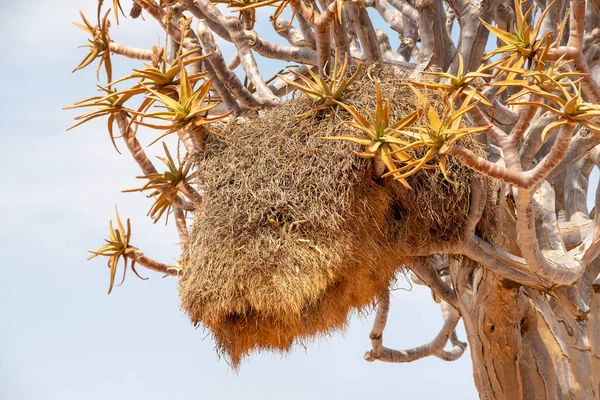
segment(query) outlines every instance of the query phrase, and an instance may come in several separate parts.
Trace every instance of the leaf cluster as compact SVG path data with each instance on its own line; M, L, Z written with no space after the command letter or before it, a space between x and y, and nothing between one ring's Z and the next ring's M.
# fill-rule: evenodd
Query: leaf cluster
M383 101L379 83L375 80L376 94L376 108L374 116L364 109L365 117L357 109L352 106L335 101L353 116L354 121L347 121L346 124L361 131L364 135L354 135L322 137L326 140L344 140L359 144L365 147L365 151L360 153L354 152L359 156L365 158L373 158L382 161L389 171L396 170L396 162L407 162L413 158L405 150L411 143L401 138L401 130L409 126L415 122L418 115L416 111L394 123L390 123L390 106L388 98ZM399 182L408 188L410 187L406 180L399 176L395 176Z
M467 72L462 55L459 52L459 66L456 75L446 73L425 71L424 74L431 75L440 78L445 79L447 83L438 83L414 81L410 82L414 86L437 90L442 90L450 94L456 93L458 95L470 96L476 100L489 107L493 107L489 100L472 85L477 80L493 78L494 74L485 73L484 71L494 68L501 62L499 61L488 64L482 64L475 72Z
M104 65L108 81L112 81L112 65L110 47L111 40L109 34L110 22L108 19L110 8L101 19L99 7L98 20L96 25L91 24L81 10L80 14L83 21L83 25L75 22L72 23L87 33L92 37L85 44L79 47L86 47L90 49L88 53L80 63L72 72L82 69L91 64L96 58L100 58L96 73L99 80L99 73L102 65Z
M164 173L153 173L135 178L149 180L146 184L140 188L126 190L123 192L139 192L149 190L152 192L147 197L154 197L154 202L148 212L148 214L156 223L166 211L167 218L178 197L181 192L183 187L191 178L190 173L191 163L187 162L182 162L180 160L176 163L170 153L168 148L163 141L163 147L167 158L160 157L156 157L166 165L167 169Z
M566 87L561 84L553 77L548 77L549 81L553 82L558 94L547 91L533 85L526 87L523 91L518 93L519 97L529 93L538 97L540 101L529 100L521 101L512 100L507 103L510 105L526 105L538 107L548 110L559 118L545 127L542 133L542 141L545 142L550 131L554 128L569 124L580 124L594 133L600 134L600 126L595 121L600 115L600 105L587 102L582 97L581 87L577 87L574 82L569 81L570 87Z
M285 75L279 74L277 76L294 88L299 90L305 94L312 100L320 104L311 111L315 112L320 111L337 104L346 90L356 79L362 72L362 64L359 64L356 70L351 76L347 77L348 60L348 56L346 55L342 64L339 64L339 59L338 54L336 51L333 70L330 76L324 76L318 75L310 69L307 70L310 76L310 78L290 69L289 73L294 76L297 80L286 77Z
M524 13L521 0L514 0L515 21L512 33L493 26L482 20L482 24L492 33L500 39L505 45L500 47L489 53L483 59L484 61L488 60L497 55L503 56L500 61L502 66L508 68L522 68L528 60L530 65L536 56L546 47L550 45L550 32L546 33L543 37L538 39L544 18L554 4L555 0L545 8L537 19L537 23L533 26L528 23L529 18L536 14L537 8L533 5ZM507 80L513 79L518 73L508 70Z
M76 117L77 122L66 130L70 130L96 118L108 116L107 127L110 139L116 151L120 153L117 147L113 130L115 119L121 112L126 116L130 115L131 110L127 109L123 105L125 98L119 95L117 91L107 87L98 86L98 90L104 92L104 95L94 96L77 102L71 106L64 107L63 109L70 109L94 107L92 110Z
M188 75L185 68L181 68L179 85L175 87L177 99L174 98L158 90L153 89L142 82L141 85L150 94L147 99L149 103L158 102L162 104L157 108L161 108L165 111L151 113L140 111L135 112L135 114L144 118L156 119L168 122L168 125L158 125L136 120L135 123L155 129L165 131L165 133L154 140L151 144L153 144L165 136L180 130L192 130L197 127L211 123L225 118L228 114L209 117L208 112L219 104L210 100L209 95L213 78L204 80L198 88L194 89L193 81ZM182 64L181 59L178 63Z
M474 93L469 94L456 110L452 109L459 92L454 92L449 100L445 102L446 108L441 117L426 97L413 84L409 85L416 96L418 108L396 123L390 123L390 107L389 100L383 100L379 84L376 80L376 108L374 116L366 109L362 113L353 107L337 102L353 116L353 121L346 121L347 125L361 131L362 135L353 135L326 137L322 138L328 140L345 140L365 146L365 152L355 154L361 157L381 160L388 171L382 177L391 176L410 190L407 178L422 169L436 168L428 163L439 156L439 166L445 177L449 180L446 169L446 155L454 143L461 138L487 130L489 126L467 128L462 126L464 115L478 105L479 101L473 101ZM427 149L424 156L416 159L414 149Z
M117 269L120 259L123 258L124 270L122 280L119 286L124 282L129 261L131 260L130 266L134 273L141 279L147 279L140 276L135 268L135 260L130 258L130 253L134 248L130 245L131 229L130 220L127 218L126 229L120 218L118 211L115 206L116 213L117 227L115 230L111 219L109 226L109 238L103 240L107 243L95 251L88 251L93 254L87 259L90 260L98 256L108 257L107 265L110 270L110 281L108 293L109 295L113 288Z
M447 154L456 141L467 136L483 132L487 130L490 126L468 127L463 127L463 119L466 114L478 105L479 101L471 102L476 93L471 92L457 109L452 109L455 102L456 92L444 104L446 108L441 117L426 97L415 87L409 85L420 102L419 111L423 117L420 124L403 129L400 133L413 140L410 144L403 149L404 152L410 148L416 149L421 148L426 149L425 155L409 162L405 165L395 170L390 170L385 176L393 175L397 179L404 179L412 175L428 165L427 163L439 156L439 167L446 179L451 182L447 174L446 163Z

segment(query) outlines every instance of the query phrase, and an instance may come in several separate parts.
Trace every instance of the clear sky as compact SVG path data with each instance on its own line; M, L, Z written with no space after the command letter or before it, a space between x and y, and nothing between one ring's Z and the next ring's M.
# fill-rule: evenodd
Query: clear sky
M2 121L0 155L3 185L0 194L0 245L3 261L0 283L0 400L176 399L363 399L367 397L417 399L476 399L468 353L452 364L432 357L409 364L366 363L362 354L371 347L368 337L373 315L352 319L349 330L283 356L276 354L257 354L236 373L214 352L214 344L205 330L193 328L179 307L175 280L142 271L150 280L140 281L131 273L124 284L107 297L109 274L103 259L86 262L86 250L99 248L106 234L108 221L114 217L113 205L117 204L122 216L132 218L133 244L155 259L172 263L179 251L174 227L152 224L145 214L151 202L141 194L122 194L121 190L139 186L137 166L129 156L116 154L109 140L105 121L92 122L72 132L65 132L76 113L61 111L61 107L95 94L94 67L70 74L86 52L76 47L88 38L69 22L78 19L79 6L93 19L96 0L20 1L3 2L0 36L3 40L0 62ZM442 325L439 309L426 289L411 286L401 277L398 290L393 293L392 309L385 337L387 347L408 348L430 341ZM111 30L112 38L117 42L147 48L159 41L159 29L150 17L146 23L125 19ZM115 77L125 75L136 64L115 58ZM282 66L262 61L266 71L276 72ZM123 0L124 9L129 10L129 1Z

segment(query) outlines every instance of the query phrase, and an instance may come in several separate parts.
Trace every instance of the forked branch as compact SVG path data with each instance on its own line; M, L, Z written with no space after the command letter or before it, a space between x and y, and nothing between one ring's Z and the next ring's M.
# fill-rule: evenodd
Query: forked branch
M383 346L383 332L386 326L389 309L389 292L381 295L379 302L378 309L370 336L373 349L365 353L365 360L371 362L376 360L384 362L411 362L429 356L435 356L447 361L452 361L458 359L464 352L467 346L466 343L459 341L453 334L460 319L458 311L444 301L441 302L441 307L444 324L442 328L438 334L430 343L407 350L395 350ZM444 350L445 345L452 336L452 349L448 351Z

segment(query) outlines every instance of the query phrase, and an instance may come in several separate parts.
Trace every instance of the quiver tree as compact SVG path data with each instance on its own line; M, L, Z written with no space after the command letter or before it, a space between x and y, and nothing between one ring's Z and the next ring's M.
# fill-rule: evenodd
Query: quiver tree
M107 117L110 140L121 139L142 171L146 184L135 191L148 191L155 200L148 214L156 221L172 216L181 240L182 254L176 266L153 261L132 245L129 221L111 226L108 241L92 256L107 256L112 290L120 258L179 279L181 303L193 322L211 330L219 348L236 365L252 351L264 349L284 351L300 341L344 327L350 312L377 304L367 361L408 362L432 355L448 361L458 359L468 346L456 336L456 326L463 320L473 363L475 384L483 399L600 398L600 304L596 292L600 287L600 190L588 194L591 170L600 164L600 45L600 7L595 0L549 1L322 0L175 1L133 0L130 16L156 19L167 37L166 46L143 50L115 42L110 35L110 12L99 2L95 25L82 15L90 50L76 70L96 62L106 70L107 82L100 95L75 103L71 108L93 108L78 118L77 126L97 117ZM408 271L415 283L429 287L443 314L443 327L431 342L410 350L392 350L383 344L391 286L398 271ZM183 146L175 158L164 144L166 171L161 172L147 156L137 137L140 125L151 129L150 144L175 134ZM130 75L113 81L111 64L116 56L145 61ZM283 62L284 69L273 78L263 75L256 55ZM257 19L274 27L271 36L261 38L254 29ZM229 41L236 49L234 56L226 60L218 46ZM116 0L112 4L116 23L122 5ZM589 195L595 198L592 211L586 206ZM265 10L274 11L270 19L263 18Z

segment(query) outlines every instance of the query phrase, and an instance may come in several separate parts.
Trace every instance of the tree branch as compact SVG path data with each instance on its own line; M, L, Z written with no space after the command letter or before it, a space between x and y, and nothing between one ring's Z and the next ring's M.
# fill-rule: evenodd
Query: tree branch
M214 42L214 39L205 21L200 19L197 26L198 35L203 47L210 56L205 60L209 62L215 74L223 85L227 87L230 92L235 96L240 103L247 107L254 108L258 107L262 105L262 101L254 97L252 93L246 88L234 72L228 69L220 50Z
M246 31L245 33L251 48L261 55L268 58L282 60L289 62L293 62L317 66L317 55L316 51L308 47L290 47L272 43L259 37L255 31Z
M589 101L593 103L600 103L600 87L591 74L584 55L585 25L585 16L586 0L573 0L570 19L570 30L568 42L565 46L561 46L548 54L556 59L563 56L573 61L573 66L577 71L588 75L581 79L582 88Z
M152 51L146 49L136 48L124 45L113 43L115 42L110 42L110 52L116 54L121 55L131 59L150 61L152 60Z
M436 269L429 263L423 263L417 259L407 267L428 287L438 296L458 310L458 299L456 294L450 285L447 284L439 275Z
M240 21L235 17L224 17L218 9L208 0L182 0L190 12L200 20L206 19L225 28L229 35L238 52L242 66L248 78L254 86L261 103L268 105L274 105L279 101L270 90L262 77L245 35ZM204 29L204 31L209 33L207 25ZM217 68L213 65L213 67L218 74ZM227 81L222 80L224 84Z
M447 361L451 361L460 357L464 352L466 344L454 339L453 348L450 352L444 352L444 347L455 329L460 319L460 315L454 308L442 300L441 307L444 324L442 328L438 334L430 343L407 350L394 350L383 346L383 331L385 327L389 310L389 292L387 296L383 296L380 300L378 310L370 337L372 341L373 349L365 354L365 360L371 362L376 360L386 362L411 362L429 356L436 356Z
M181 270L180 266L170 265L158 262L144 255L142 251L137 248L133 247L129 247L126 251L128 256L131 260L144 267L153 271L161 273L165 275L173 276L177 276Z

